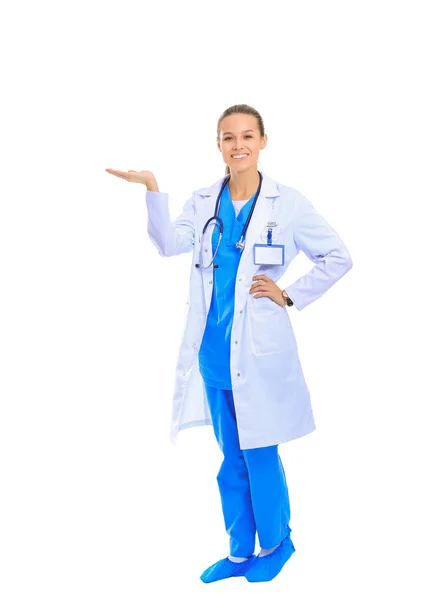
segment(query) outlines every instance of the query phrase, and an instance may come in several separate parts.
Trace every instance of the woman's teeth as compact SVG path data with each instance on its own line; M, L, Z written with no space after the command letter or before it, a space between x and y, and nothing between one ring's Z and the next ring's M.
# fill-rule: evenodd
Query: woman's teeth
M240 155L233 155L232 158L237 159L241 159L246 157L247 155L248 154L244 154Z

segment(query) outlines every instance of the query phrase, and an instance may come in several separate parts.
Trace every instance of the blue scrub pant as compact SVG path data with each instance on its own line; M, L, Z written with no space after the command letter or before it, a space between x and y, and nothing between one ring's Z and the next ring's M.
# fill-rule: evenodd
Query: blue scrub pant
M212 419L214 433L224 457L217 477L226 529L230 537L230 555L237 557L248 557L254 553L256 531L261 548L270 549L280 544L282 540L290 535L291 529L288 524L290 519L290 508L286 478L277 445L244 450L240 449L234 403L232 390L216 388L205 384L207 397Z

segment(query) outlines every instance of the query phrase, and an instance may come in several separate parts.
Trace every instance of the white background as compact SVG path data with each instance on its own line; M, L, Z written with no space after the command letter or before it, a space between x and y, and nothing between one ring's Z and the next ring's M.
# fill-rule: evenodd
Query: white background
M3 600L107 600L173 597L302 599L423 598L423 481L424 335L423 304L424 104L423 21L419 2L338 1L306 2L92 2L20 2L3 12L0 39L2 54L0 273L1 412L0 417L0 595ZM301 191L342 237L353 259L353 269L317 301L301 311L290 310L317 425L315 433L279 447L289 486L295 554L271 583L250 584L242 577L205 585L198 577L207 566L229 554L216 478L222 458L210 426L183 431L175 447L169 440L174 371L182 332L189 282L190 254L162 259L147 234L146 188L109 175L105 168L152 170L175 218L194 189L210 185L224 175L225 166L216 145L217 119L226 108L237 103L249 103L261 113L269 139L258 166L274 179ZM278 284L284 288L313 266L300 254Z

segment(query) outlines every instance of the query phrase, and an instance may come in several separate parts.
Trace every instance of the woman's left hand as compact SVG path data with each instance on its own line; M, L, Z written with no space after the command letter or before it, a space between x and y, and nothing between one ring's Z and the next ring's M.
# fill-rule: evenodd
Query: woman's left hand
M283 306L287 303L282 296L282 291L276 284L273 280L264 274L256 275L251 279L258 280L254 283L253 283L249 292L255 294L253 297L255 298L264 297L264 296L268 297L279 305Z

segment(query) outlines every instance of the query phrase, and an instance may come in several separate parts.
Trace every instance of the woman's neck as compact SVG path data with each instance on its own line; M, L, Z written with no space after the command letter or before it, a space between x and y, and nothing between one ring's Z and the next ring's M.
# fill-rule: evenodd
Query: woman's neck
M254 195L258 188L259 182L260 181L258 172L256 169L255 172L232 173L228 183L228 185L232 200L243 200L248 199Z

